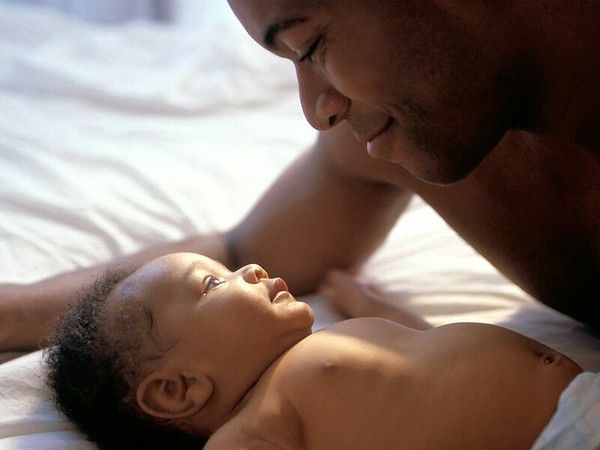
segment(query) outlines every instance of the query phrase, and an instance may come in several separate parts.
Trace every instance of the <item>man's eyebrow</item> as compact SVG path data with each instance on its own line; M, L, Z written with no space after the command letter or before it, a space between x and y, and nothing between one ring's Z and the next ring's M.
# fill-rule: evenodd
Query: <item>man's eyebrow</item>
M304 22L305 22L309 19L306 17L295 17L297 18L286 19L279 22L274 23L269 27L264 35L263 40L266 46L272 50L275 50L275 39L278 33L285 30Z

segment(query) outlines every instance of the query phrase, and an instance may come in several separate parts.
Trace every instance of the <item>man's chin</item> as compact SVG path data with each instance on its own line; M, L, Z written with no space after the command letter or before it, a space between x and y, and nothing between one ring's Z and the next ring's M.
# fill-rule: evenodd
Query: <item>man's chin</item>
M419 161L414 161L414 164L402 164L413 176L426 183L443 186L449 186L461 181L473 172L485 157L485 154L483 157L457 160L449 160L445 158L425 158Z
M420 148L415 158L404 166L417 178L427 183L439 185L451 185L461 181L470 175L492 151L500 141L501 137L495 137L469 146L459 145L448 145L449 140L442 144L438 141L437 145L428 145L426 149Z
M461 181L469 175L473 171L475 167L465 170L462 167L460 171L453 167L450 169L446 168L438 170L431 170L416 172L411 172L415 177L429 184L444 186L449 186L457 183Z

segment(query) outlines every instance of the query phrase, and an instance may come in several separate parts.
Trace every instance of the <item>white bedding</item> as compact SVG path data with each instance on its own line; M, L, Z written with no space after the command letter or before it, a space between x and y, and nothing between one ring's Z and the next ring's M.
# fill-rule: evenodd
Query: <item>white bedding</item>
M110 28L79 22L42 9L19 8L0 3L0 282L28 282L135 251L156 242L181 238L193 233L226 229L240 219L277 174L317 136L301 116L292 66L269 55L249 39L228 10L225 2L206 2L211 12L193 30L140 23ZM600 371L600 342L584 326L534 302L458 238L431 209L417 197L381 249L365 266L365 276L385 286L395 297L437 324L459 321L480 321L505 325L537 339L571 356L588 370ZM56 413L43 382L39 351L0 365L0 448L95 448ZM318 313L315 329L339 319L316 295L309 298Z

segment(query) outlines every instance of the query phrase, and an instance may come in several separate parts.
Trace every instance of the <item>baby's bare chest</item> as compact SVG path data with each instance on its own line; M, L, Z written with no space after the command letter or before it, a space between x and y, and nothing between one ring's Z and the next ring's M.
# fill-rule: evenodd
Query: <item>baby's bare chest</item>
M248 404L231 425L235 425L234 432L243 439L271 443L273 449L284 448L290 450L319 449L372 450L386 448L412 448L437 449L451 442L450 448L474 449L489 437L473 433L467 436L461 431L464 423L475 423L487 416L484 429L495 430L491 425L506 415L504 409L490 410L488 402L497 392L498 377L486 376L475 370L463 370L473 365L490 366L490 360L484 354L470 352L467 360L458 353L460 333L449 333L450 327L439 327L437 339L424 337L430 334L415 332L385 320L372 318L346 321L308 337L285 355L265 374ZM519 387L518 392L528 390L530 376L521 376L519 371L509 385ZM477 404L485 404L486 415L480 414ZM473 395L473 384L478 384L477 396ZM497 372L486 368L485 374ZM509 415L514 416L510 404Z
M291 352L288 378L283 389L285 395L293 405L302 428L303 448L318 449L329 449L336 448L364 450L387 448L406 448L414 437L402 430L423 411L422 393L417 386L423 383L421 362L410 351L412 331L404 331L395 324L375 319L370 325L362 319L356 322L349 321L312 336Z
M364 322L358 327L348 324L332 327L326 332L316 333L298 344L278 361L264 374L243 410L220 431L228 446L231 439L237 442L260 442L288 450L341 448L367 450L398 444L398 423L404 421L400 409L391 407L393 402L408 401L407 394L413 390L409 385L413 370L408 357L403 357L403 350L398 338L405 334L394 324L395 332L390 333L387 321L374 320L373 326L365 326Z

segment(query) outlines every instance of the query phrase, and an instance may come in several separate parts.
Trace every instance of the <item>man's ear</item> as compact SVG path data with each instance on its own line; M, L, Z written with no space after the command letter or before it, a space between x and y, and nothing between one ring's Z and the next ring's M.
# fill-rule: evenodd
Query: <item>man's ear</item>
M207 376L189 375L170 370L161 370L150 374L141 382L136 391L136 398L138 406L149 415L160 418L171 419L188 417L198 412L207 402L213 391L213 383Z

